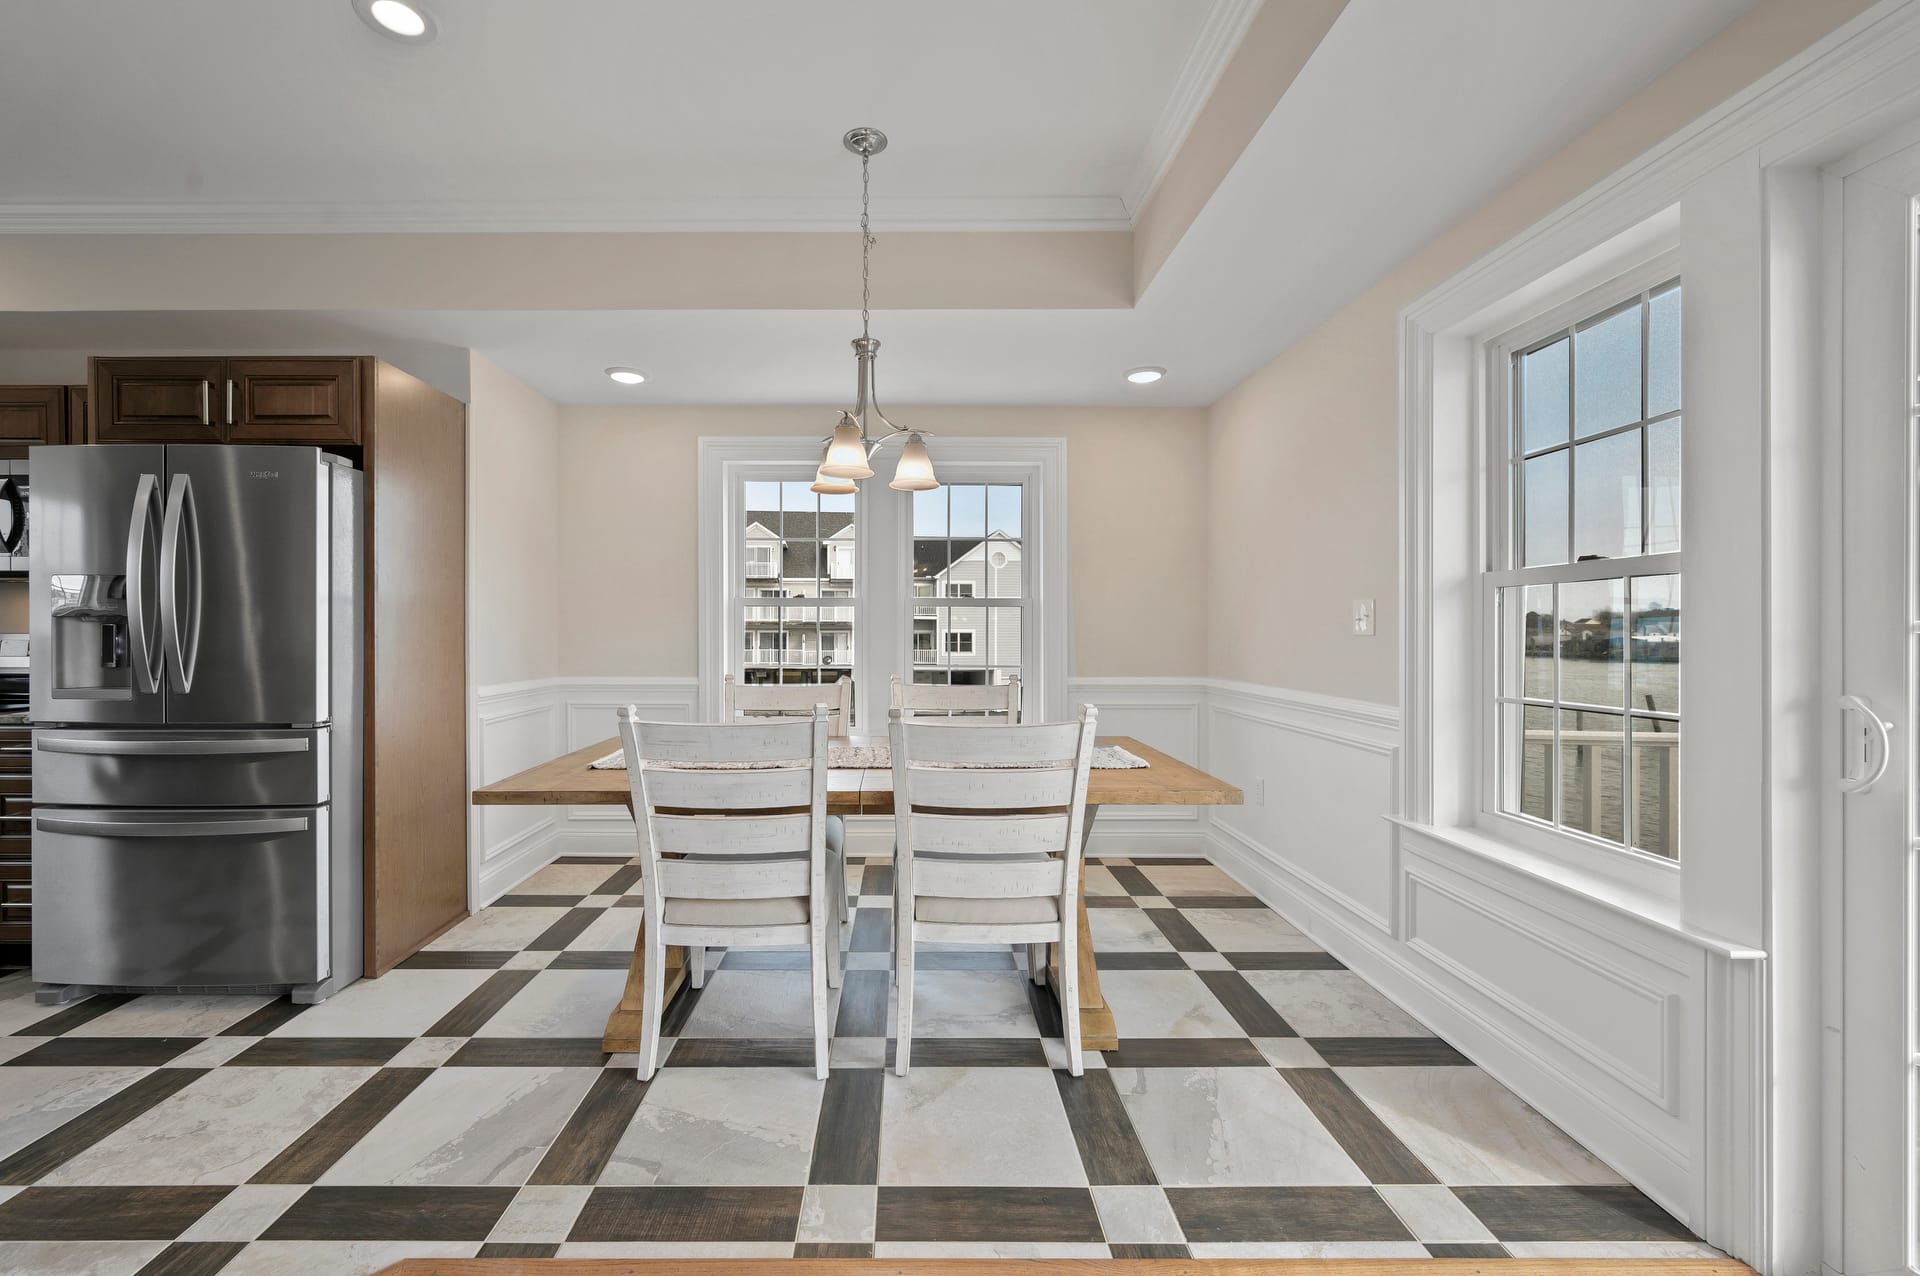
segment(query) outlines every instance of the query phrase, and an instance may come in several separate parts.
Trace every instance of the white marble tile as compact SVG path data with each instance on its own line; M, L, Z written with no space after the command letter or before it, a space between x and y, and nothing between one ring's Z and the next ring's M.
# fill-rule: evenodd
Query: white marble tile
M47 1038L0 1036L0 1064L45 1044Z
M1183 916L1220 952L1300 952L1321 951L1320 945L1272 911L1264 909L1242 908L1214 909L1191 908L1183 910Z
M1376 1190L1399 1217L1416 1239L1428 1243L1490 1243L1496 1241L1494 1235L1448 1187L1441 1185L1400 1184L1376 1186Z
M830 1068L876 1068L885 1066L885 1058L887 1039L882 1037L835 1037L829 1042Z
M377 979L359 981L285 1023L270 1035L278 1037L413 1038L423 1033L494 973L486 970L396 969Z
M7 1067L0 1074L0 1158L12 1154L137 1081L147 1070L135 1068ZM36 1045L45 1043L35 1038Z
M1535 1184L1618 1184L1624 1180L1485 1072L1475 1067L1339 1068L1345 1082L1443 1182L1450 1184L1520 1185Z
M1434 1035L1423 1025L1384 996L1360 976L1348 970L1245 971L1245 979L1304 1037L1421 1037Z
M598 1075L598 1068L438 1068L320 1178L322 1185L378 1185L499 1186L523 1184Z
M25 1190L25 1186L17 1185L5 1185L0 1187L0 1204Z
M257 1043L258 1038L234 1036L210 1036L202 1040L160 1066L164 1068L214 1068L222 1066Z
M1117 1021L1127 1035L1142 1038L1244 1036L1243 1030L1194 972L1183 970L1102 970L1100 985Z
M892 957L890 953L882 952L845 952L844 956L845 968L849 970L864 969L890 970L892 966Z
M1430 1259L1425 1247L1417 1242L1291 1242L1287 1243L1195 1243L1188 1246L1192 1258L1199 1259Z
M812 1185L805 1188L796 1241L800 1243L853 1243L870 1242L874 1239L877 1196L877 1187L869 1185Z
M1163 896L1153 895L1135 897L1136 907L1142 909L1165 909L1173 907L1170 900Z
M68 1036L202 1037L217 1034L274 999L266 996L208 994L204 995L143 995L78 1026Z
M491 906L465 919L425 946L429 951L517 951L536 938L569 910L563 907L513 907Z
M644 913L643 909L611 907L601 912L566 948L575 951L631 951L636 945Z
M1088 1181L1051 1071L1032 1068L914 1068L907 1077L885 1074L878 1177L881 1184L921 1186L1034 1185L1085 1185Z
M1188 968L1194 970L1218 971L1235 969L1233 963L1225 954L1218 952L1186 952L1181 954Z
M602 1035L610 1010L620 1002L627 972L616 970L564 970L544 969L481 1026L475 1035L482 1037L596 1038Z
M1040 1034L1027 991L1028 977L1021 971L916 970L913 981L914 1001L913 1035L917 1038L985 1037L989 1038L1034 1037Z
M309 1241L257 1241L249 1245L220 1271L220 1276L372 1276L407 1258L472 1258L481 1246L475 1242Z
M581 907L605 909L615 907L621 896L612 894L594 894L586 896L582 901Z
M708 1242L581 1242L560 1244L556 1257L567 1259L587 1259L592 1258L642 1260L678 1259L693 1260L775 1258L792 1258L793 1246L790 1242Z
M506 970L541 970L552 964L559 955L558 951L537 951L523 950L510 955L500 968Z
M1112 1068L1109 1073L1161 1183L1166 1186L1365 1185L1369 1180L1276 1070L1252 1068Z
M1163 1188L1156 1186L1093 1186L1091 1191L1107 1242L1119 1244L1182 1244L1184 1235Z
M668 1067L658 1072L598 1182L608 1185L798 1185L806 1183L824 1087L807 1068L679 1068Z
M1310 1068L1327 1066L1322 1058L1310 1044L1300 1037L1287 1038L1253 1038L1253 1043L1270 1064L1278 1068Z
M432 1068L442 1066L462 1047L468 1042L466 1037L420 1037L409 1042L389 1060L386 1066L392 1068Z
M610 857L603 862L590 864L549 864L531 874L508 893L514 895L565 895L586 896L594 893L621 868L626 866L626 861Z
M189 1242L249 1241L257 1239L290 1206L308 1190L306 1185L243 1184L238 1186L179 1235L179 1240Z
M1504 1246L1513 1258L1543 1259L1593 1258L1633 1260L1692 1259L1725 1260L1727 1256L1716 1248L1701 1242L1666 1241L1662 1242L1508 1242Z
M237 1184L244 1182L374 1073L374 1069L354 1067L226 1067L206 1074L96 1143L39 1181L49 1185L165 1184Z
M519 1244L557 1244L565 1240L592 1190L588 1185L528 1185L520 1190L489 1234L488 1243Z
M810 974L803 971L722 971L712 972L680 1035L688 1038L733 1038L812 1037Z
M166 1241L89 1241L67 1242L34 1241L0 1243L0 1272L27 1274L34 1276L132 1276L166 1248Z
M1192 864L1172 865L1148 865L1138 868L1162 895L1173 896L1227 895L1247 895L1252 893L1219 868L1200 860Z
M1088 911L1089 926L1095 952L1172 952L1175 948L1151 918L1137 908L1095 908Z
M1126 896L1129 892L1113 875L1110 868L1104 865L1090 865L1086 868L1084 890L1087 895L1114 896Z
M0 1034L11 1035L67 1008L60 1006L40 1006L34 1000L35 985L28 981L14 980L6 990L6 995L0 999Z
M1108 1259L1110 1254L1106 1244L1042 1242L916 1242L892 1241L875 1244L875 1257L880 1259L941 1258L966 1259Z

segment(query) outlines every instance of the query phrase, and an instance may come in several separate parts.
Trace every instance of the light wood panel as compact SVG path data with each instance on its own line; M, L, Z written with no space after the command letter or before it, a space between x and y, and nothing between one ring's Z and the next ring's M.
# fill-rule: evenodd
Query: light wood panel
M395 367L375 362L371 379L372 409L363 414L369 479L368 632L369 669L365 779L366 843L367 974L380 975L466 914L465 406Z

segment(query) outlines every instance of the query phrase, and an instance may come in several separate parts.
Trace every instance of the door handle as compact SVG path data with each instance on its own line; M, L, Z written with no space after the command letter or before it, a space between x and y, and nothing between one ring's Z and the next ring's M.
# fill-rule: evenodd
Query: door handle
M303 736L257 740L214 739L174 740L109 740L40 734L36 738L36 746L42 752L100 756L163 756L262 755L311 751L309 740Z
M1865 698L1850 694L1840 696L1839 701L1843 713L1856 712L1864 716L1871 728L1871 733L1863 733L1861 760L1864 773L1855 775L1852 763L1852 743L1843 724L1843 738L1848 746L1846 759L1843 763L1840 790L1848 794L1866 794L1883 777L1890 763L1892 722L1882 719ZM1866 747L1866 741L1877 739L1878 761L1869 769L1864 769L1871 753Z
M148 586L146 561L157 523L161 521L157 475L141 474L134 499L127 549L127 586L131 657L138 691L148 694L158 693L160 686L162 652L156 617L149 617L147 607Z
M305 816L214 821L115 821L41 815L34 821L37 831L111 837L138 838L239 836L305 832L310 828L310 820Z
M172 477L165 516L160 561L160 589L162 601L163 631L174 689L183 693L191 692L196 667L200 633L202 599L197 518L190 479L183 473ZM189 570L183 582L180 561L184 544Z

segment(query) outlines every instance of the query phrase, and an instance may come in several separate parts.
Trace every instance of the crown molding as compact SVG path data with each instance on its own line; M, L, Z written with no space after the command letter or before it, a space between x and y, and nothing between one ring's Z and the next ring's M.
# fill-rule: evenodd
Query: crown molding
M1181 149L1217 83L1261 7L1262 0L1214 0L1209 13L1177 77L1171 94L1143 149L1121 197L1128 214L1137 213L1152 194Z
M857 209L847 198L810 199L746 198L715 199L400 201L355 204L213 201L0 202L0 234L296 234L630 232L680 233L709 231L854 232ZM1124 203L1117 196L1058 196L1023 198L875 198L874 219L880 231L936 231L1127 230L1132 225Z

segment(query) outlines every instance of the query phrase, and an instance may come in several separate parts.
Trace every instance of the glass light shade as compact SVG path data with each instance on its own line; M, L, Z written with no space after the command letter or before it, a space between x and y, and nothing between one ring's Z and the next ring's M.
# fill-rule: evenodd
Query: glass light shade
M854 480L837 478L827 475L822 471L817 471L815 480L810 488L811 492L823 495L852 495L858 493L858 485Z
M865 479L873 476L874 472L868 462L865 444L859 426L849 417L844 416L835 428L824 459L819 469L819 475L841 479Z
M928 451L920 435L916 433L910 435L903 447L894 477L888 486L896 490L907 491L933 490L939 487Z

